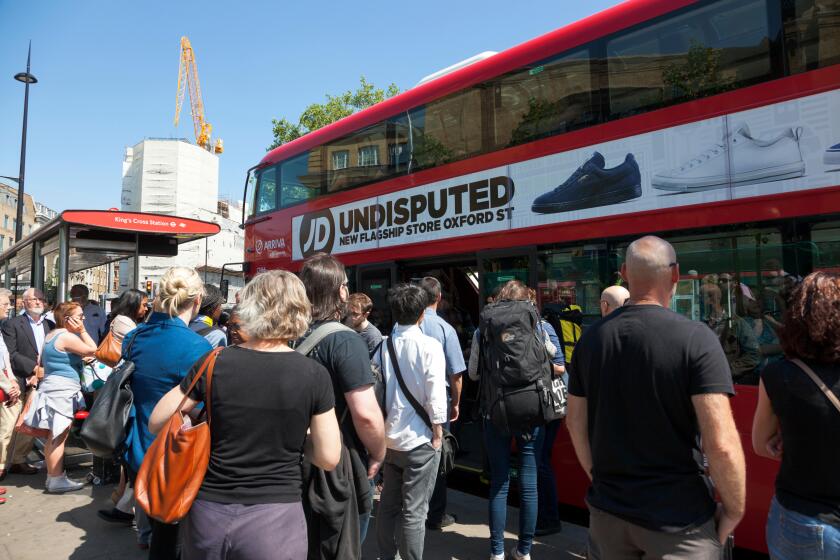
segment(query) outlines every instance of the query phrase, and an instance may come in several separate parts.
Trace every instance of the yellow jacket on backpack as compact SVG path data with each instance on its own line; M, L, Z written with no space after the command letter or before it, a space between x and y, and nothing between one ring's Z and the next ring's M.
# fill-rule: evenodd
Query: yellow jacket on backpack
M580 306L572 304L567 306L559 315L558 321L560 326L558 334L564 351L564 358L567 365L571 363L573 354L574 348L581 335L582 329L581 325L582 321L582 310Z

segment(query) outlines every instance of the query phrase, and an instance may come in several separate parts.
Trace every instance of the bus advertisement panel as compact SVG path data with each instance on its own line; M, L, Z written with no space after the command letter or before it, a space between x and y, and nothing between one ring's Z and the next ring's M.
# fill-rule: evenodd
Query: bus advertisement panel
M383 195L363 199L291 218L292 258L297 261L318 250L338 254L524 228L593 218L833 186L840 182L840 150L830 148L840 140L840 112L840 91L831 91L794 100L489 169Z

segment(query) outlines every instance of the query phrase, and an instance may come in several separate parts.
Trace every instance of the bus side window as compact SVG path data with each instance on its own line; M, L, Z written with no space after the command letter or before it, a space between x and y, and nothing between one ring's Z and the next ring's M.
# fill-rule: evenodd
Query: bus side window
M310 199L319 195L321 178L320 166L316 164L310 156L314 151L308 151L283 163L280 175L280 207L285 208Z
M840 62L840 0L797 0L793 2L783 2L783 23L785 51L789 74L795 74L828 66Z
M276 178L278 166L272 166L257 173L256 201L255 212L257 215L273 211L277 208L277 182Z
M590 69L590 53L588 47L545 61L539 62L502 77L495 87L495 113L491 122L495 123L494 138L497 148L520 144L593 124L595 119L593 96L595 90L594 77Z
M765 0L725 0L691 8L608 39L606 43L609 90L610 118L619 118L690 100L717 94L770 79L774 70L771 63L768 16Z

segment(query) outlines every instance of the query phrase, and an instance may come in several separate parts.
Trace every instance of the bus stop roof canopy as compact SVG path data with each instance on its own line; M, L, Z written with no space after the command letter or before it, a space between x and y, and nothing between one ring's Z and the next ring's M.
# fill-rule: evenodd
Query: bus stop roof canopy
M220 226L215 223L169 215L105 210L67 210L0 254L0 266L7 288L12 276L18 286L32 285L43 289L45 277L57 277L60 295L66 286L67 274L131 257L144 256L177 256L179 244L212 236L220 231Z

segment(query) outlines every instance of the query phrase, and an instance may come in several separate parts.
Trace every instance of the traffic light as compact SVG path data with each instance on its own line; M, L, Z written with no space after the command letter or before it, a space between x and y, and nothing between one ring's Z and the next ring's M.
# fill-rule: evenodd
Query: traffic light
M152 291L152 288L153 284L151 280L146 280L146 290L147 294L151 295Z

